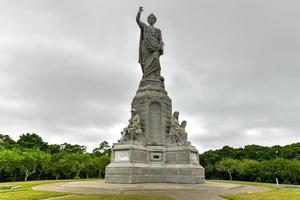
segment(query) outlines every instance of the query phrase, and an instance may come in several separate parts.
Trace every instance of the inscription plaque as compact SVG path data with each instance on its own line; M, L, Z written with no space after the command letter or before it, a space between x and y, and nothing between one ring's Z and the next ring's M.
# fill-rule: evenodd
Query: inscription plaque
M198 164L197 154L195 153L190 153L190 159L192 164Z
M117 161L128 161L129 159L129 151L115 151L114 156L115 154L114 160Z
M161 144L162 142L162 137L161 118L161 106L159 103L155 102L154 102L150 104L149 113L149 138L151 143L154 144Z

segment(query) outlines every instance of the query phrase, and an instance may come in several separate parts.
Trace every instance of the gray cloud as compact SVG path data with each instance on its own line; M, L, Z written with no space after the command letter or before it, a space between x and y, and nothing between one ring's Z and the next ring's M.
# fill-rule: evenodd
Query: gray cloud
M240 146L253 143L264 145L286 144L299 141L300 82L298 78L300 74L300 26L299 3L295 1L187 1L138 1L70 1L66 0L36 1L6 1L0 2L0 131L17 137L22 132L36 132L52 143L70 142L83 144L93 148L103 139L113 143L119 138L122 127L126 125L129 115L130 104L142 75L137 60L139 30L135 23L136 12L140 4L144 6L145 12L143 19L152 12L158 16L157 26L161 29L166 46L165 55L161 57L162 72L166 80L166 87L173 102L173 109L181 111L180 118L188 120L188 130L190 139L201 151L221 147L225 145Z

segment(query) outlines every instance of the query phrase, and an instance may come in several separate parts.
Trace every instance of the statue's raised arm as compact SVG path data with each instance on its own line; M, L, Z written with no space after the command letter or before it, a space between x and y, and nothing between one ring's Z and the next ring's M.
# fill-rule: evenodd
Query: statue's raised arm
M143 11L143 7L140 7L136 17L136 21L140 28L141 28L146 25L144 24L146 23L141 22L140 20L141 14L144 10Z
M159 58L163 53L163 47L164 43L163 43L161 35L161 31L157 28L153 26L157 20L155 15L154 14L150 14L147 19L149 25L148 25L144 23L140 20L141 16L141 14L143 11L143 7L140 7L137 14L136 19L136 21L141 30L140 34L139 53L139 62L141 65L142 70L143 74L143 78L161 78L160 72L161 70Z

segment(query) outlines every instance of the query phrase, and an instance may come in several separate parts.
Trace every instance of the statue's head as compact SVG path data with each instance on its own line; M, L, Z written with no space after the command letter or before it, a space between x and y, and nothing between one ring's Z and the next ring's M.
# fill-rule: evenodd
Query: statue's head
M156 21L156 16L154 14L150 14L147 19L147 20L149 24L150 25L154 25Z
M180 126L183 128L185 128L187 124L187 121L183 120L185 121L182 121Z
M178 119L179 113L180 112L176 111L173 113L173 116L177 119Z

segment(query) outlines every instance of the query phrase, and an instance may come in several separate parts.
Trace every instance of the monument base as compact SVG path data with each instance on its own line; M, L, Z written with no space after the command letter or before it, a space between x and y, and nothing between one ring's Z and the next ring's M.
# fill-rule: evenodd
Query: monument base
M195 184L204 183L204 168L199 163L197 150L192 146L174 146L170 147L162 146L143 146L122 144L114 146L112 160L111 164L106 167L106 172L105 181L108 183L128 183L126 184L135 183L176 183Z
M111 164L106 170L105 182L110 183L122 183L126 184L139 183L176 183L193 184L197 184L204 183L204 169L200 166L196 167L191 165L177 164L146 164L125 163L121 164Z

